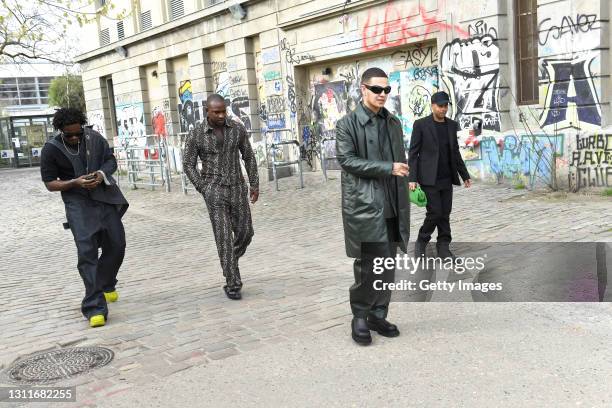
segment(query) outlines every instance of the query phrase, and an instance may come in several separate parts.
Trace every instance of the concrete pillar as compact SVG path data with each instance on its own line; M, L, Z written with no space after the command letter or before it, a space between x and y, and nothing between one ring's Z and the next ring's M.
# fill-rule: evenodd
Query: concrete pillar
M115 101L115 105L117 121L120 121L118 132L119 138L141 136L147 135L151 131L150 120L150 113L145 110L144 102L147 101L146 80L143 76L142 71L139 66L128 68L119 73L112 75Z
M279 113L282 107L281 100L284 94L283 77L284 70L281 66L281 54L279 44L280 40L278 35L278 31L275 29L260 33L260 41L262 56L263 73L265 100L262 104L261 108L267 120L266 121L267 128L282 127L287 127L288 122L284 112Z
M178 112L178 99L176 93L176 83L171 61L166 59L158 61L158 76L163 97L162 104L166 121L166 127L169 135L173 135L179 132L180 128Z
M200 122L204 119L202 115L204 111L202 107L207 96L207 79L210 75L210 72L207 76L207 70L210 70L210 65L207 60L207 54L206 50L200 50L193 51L188 54L189 68L189 74L192 86L194 108L198 114L195 119Z
M252 40L247 38L241 38L226 43L225 48L227 64L227 68L230 79L230 108L234 114L242 120L248 131L253 129L252 124L258 124L257 113L258 102L257 91L257 86L255 70L255 63Z

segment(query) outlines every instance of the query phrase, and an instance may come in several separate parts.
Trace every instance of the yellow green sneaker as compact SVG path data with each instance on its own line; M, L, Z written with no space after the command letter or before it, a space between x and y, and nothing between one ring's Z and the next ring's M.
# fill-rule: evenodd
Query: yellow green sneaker
M103 315L95 315L91 317L90 317L89 321L90 323L90 327L94 328L95 327L105 326L105 319Z
M117 291L114 291L110 292L104 292L104 296L106 300L106 302L112 303L117 301L119 297L119 295Z

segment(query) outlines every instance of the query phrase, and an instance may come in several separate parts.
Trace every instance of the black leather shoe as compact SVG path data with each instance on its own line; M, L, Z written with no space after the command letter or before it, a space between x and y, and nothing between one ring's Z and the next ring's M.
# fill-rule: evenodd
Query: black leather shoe
M366 319L362 318L354 317L351 324L352 332L352 337L355 342L361 345L367 345L371 344L372 340Z
M415 243L415 248L414 257L417 258L421 257L426 256L426 252L427 242L416 239L418 240Z
M443 259L450 258L454 261L457 257L450 251L449 244L442 244L438 245L438 243L436 246L438 258L439 257Z
M400 333L396 325L392 324L385 319L375 319L368 317L367 324L370 330L374 330L379 334L385 337L396 337L400 335Z
M226 295L229 299L234 300L240 300L241 296L240 289L233 288L229 288L225 285L223 288Z

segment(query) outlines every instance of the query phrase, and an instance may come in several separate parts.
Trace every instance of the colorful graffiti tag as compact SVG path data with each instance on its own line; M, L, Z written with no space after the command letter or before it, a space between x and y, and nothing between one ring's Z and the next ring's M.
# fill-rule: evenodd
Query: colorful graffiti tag
M601 102L598 97L602 95L601 64L601 24L596 14L587 14L565 15L566 11L562 9L556 9L538 22L538 55L540 59L539 94L542 109L540 119L540 126L547 131L551 132L561 129L571 128L592 131L596 131L601 126L602 118Z
M144 105L141 101L137 103L133 103L118 105L116 105L116 113L118 134L119 142L123 145L130 143L130 139L142 137L146 135L144 116Z
M178 90L179 100L178 109L180 125L180 132L187 132L195 127L196 123L196 109L194 105L193 98L192 88L190 79L189 80L181 81Z
M549 136L545 135L508 135L498 139L492 136L483 137L480 143L480 160L467 161L468 168L481 167L480 176L485 179L492 178L499 182L504 179L509 180L518 180L532 187L539 184L552 184L553 169L556 165L556 156L563 156L564 146L564 135Z
M376 9L369 12L362 29L362 50L367 52L389 47L394 47L406 44L411 39L417 37L426 37L431 33L448 30L455 33L457 37L466 38L470 34L459 25L447 23L445 18L434 13L428 15L424 5L414 8L404 8L398 7L389 1L384 10L384 16L380 19L380 11Z

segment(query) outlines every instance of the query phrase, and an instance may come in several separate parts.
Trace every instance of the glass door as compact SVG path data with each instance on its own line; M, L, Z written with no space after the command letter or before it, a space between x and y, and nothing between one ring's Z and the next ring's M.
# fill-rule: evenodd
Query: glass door
M27 134L29 146L29 151L31 155L33 165L40 165L40 153L43 146L46 142L53 134L48 134L47 123L47 118L32 118L32 124L27 129Z
M14 154L15 155L12 143L11 144L10 122L8 118L3 118L5 119L0 119L0 168L13 167L15 166Z
M28 129L30 126L30 119L13 119L13 133L11 138L11 142L15 153L15 159L18 167L24 167L31 166L31 153L29 148L28 135Z

